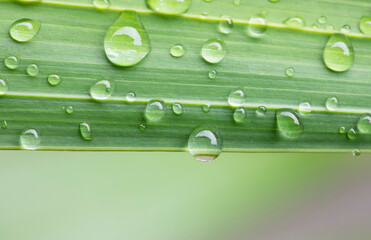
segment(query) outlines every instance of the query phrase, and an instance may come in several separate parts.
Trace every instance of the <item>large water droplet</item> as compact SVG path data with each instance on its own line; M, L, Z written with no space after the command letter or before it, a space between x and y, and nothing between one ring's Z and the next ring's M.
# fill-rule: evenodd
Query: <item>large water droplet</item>
M191 0L146 0L146 3L148 7L154 11L164 14L180 14L186 12L190 6L191 2Z
M350 69L353 63L354 59L354 54L352 45L348 38L344 34L335 33L329 38L323 53L323 59L326 66L330 69L337 72L342 72L346 71Z
M296 27L304 27L305 25L305 21L303 20L304 19L298 16L294 16L296 17L291 17L283 21L283 23L289 26Z
M80 123L79 127L81 136L84 140L89 141L93 140L91 128L89 124L84 122L85 123Z
M339 102L337 98L335 97L329 97L326 102L326 107L328 111L335 111L337 109Z
M266 31L268 27L267 22L264 16L260 14L259 14L252 16L249 21L249 25L247 26L246 31L247 35L254 38L258 38L263 36L263 35Z
M112 83L108 80L103 80L99 81L92 86L91 86L90 90L90 94L93 99L100 100L106 99L110 97L114 91L114 84Z
M37 65L36 64L32 64L28 66L26 70L27 74L32 77L37 76L39 72L39 69Z
M38 131L35 129L28 129L24 131L23 131L20 137L20 143L22 147L23 148L29 150L34 150L38 148L39 148L41 140Z
M105 36L104 42L104 46L106 55L111 62L116 65L121 66L132 66L136 64L146 57L151 50L150 44L150 40L147 32L144 27L141 23L139 17L137 13L132 11L124 11L119 17L109 28Z
M172 107L174 114L179 115L181 115L183 112L183 108L181 104L179 103L173 103Z
M230 93L228 100L229 105L234 106L242 106L245 102L245 94L243 90L235 90Z
M183 56L186 50L185 50L184 46L180 44L177 44L175 45L171 48L170 53L173 57L178 57L176 58Z
M245 120L246 116L246 112L245 108L241 107L237 108L236 108L233 114L233 118L236 123L243 123Z
M215 64L219 62L225 57L226 53L226 46L224 42L224 41L214 38L210 39L203 44L201 52L201 55L205 61L210 63Z
M365 134L371 134L371 114L367 113L363 115L362 115L359 120L357 124L357 128L360 133Z
M8 85L6 80L2 79L0 79L0 95L6 94L8 91Z
M221 16L221 19L219 24L218 27L219 32L225 34L230 34L232 32L234 24L232 18L228 16Z
M358 131L353 128L349 129L347 133L347 137L351 140L353 140L357 139L359 135Z
M9 30L9 34L13 40L20 42L26 42L32 40L34 37L39 31L42 23L36 20L28 19L20 19L11 25Z
M98 9L108 9L110 6L110 0L93 0L93 5Z
M48 83L52 86L56 86L56 85L60 84L60 83L62 80L61 76L54 74L53 75L49 75L47 79Z
M16 69L19 65L20 61L16 56L10 56L6 58L5 57L4 63L7 68L12 70Z
M207 162L213 160L219 156L222 150L222 140L221 136L218 131L218 130L210 126L202 126L193 130L189 138L188 143L188 149L191 154L198 160Z
M165 103L161 100L152 100L148 102L148 103L145 110L145 118L150 122L155 122L161 120L165 114Z
M362 16L361 20L360 21L359 27L362 33L369 35L371 35L371 17L367 16Z
M299 115L292 109L280 109L276 111L276 119L277 127L281 135L288 138L296 138L302 135L304 128L302 121Z

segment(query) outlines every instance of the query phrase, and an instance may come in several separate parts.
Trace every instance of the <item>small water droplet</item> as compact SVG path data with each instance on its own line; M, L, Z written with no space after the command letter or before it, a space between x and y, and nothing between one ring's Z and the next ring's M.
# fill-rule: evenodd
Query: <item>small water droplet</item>
M39 69L37 65L36 64L32 64L28 66L26 70L27 74L32 77L37 76L39 72Z
M179 103L173 103L172 107L174 114L179 115L181 115L183 112L183 108L181 104Z
M331 31L334 30L333 24L332 26L331 24L327 26L326 29L327 30Z
M357 139L359 135L358 130L357 132L354 128L350 128L352 129L349 129L347 133L347 137L351 140L353 140Z
M48 83L52 86L56 86L56 85L60 84L60 83L62 80L61 76L54 74L50 75L49 75L47 79Z
M302 113L302 115L311 113L311 104L308 102L302 102L304 103L300 103L299 108L298 110L301 115Z
M239 108L236 108L233 114L233 118L236 123L243 123L245 120L246 116L246 112L245 108L241 107L237 107Z
M340 134L344 134L346 132L346 128L344 127L340 127L338 131Z
M28 19L20 19L15 22L10 26L9 30L9 34L13 40L20 42L26 42L32 40L39 31L42 23L36 20Z
M23 148L29 150L34 150L39 148L41 141L40 135L39 134L37 130L32 128L24 131L22 133L20 137L20 143L22 147Z
M201 52L201 55L206 62L213 64L219 63L225 56L226 54L226 46L224 42L224 41L215 38L211 39L210 39L203 44Z
M8 91L8 85L6 80L2 79L0 79L0 95L3 95L7 93Z
M327 17L323 16L322 16L318 18L318 23L323 24L327 23Z
M292 109L280 109L276 111L276 119L277 127L281 135L288 138L296 138L302 135L302 134L304 130L303 124L300 116Z
M240 6L240 0L234 0L234 5L236 6Z
M362 16L360 22L359 27L362 33L369 35L371 35L371 17L367 16Z
M146 129L146 125L142 124L140 126L139 124L139 129L140 131L144 131Z
M136 99L136 94L133 92L129 92L126 96L126 100L129 102L134 102Z
M6 129L8 126L8 124L6 120L4 120L1 125L2 129Z
M219 32L225 34L230 34L232 31L234 26L232 18L228 16L223 16L225 15L221 16L221 19L219 24L218 27Z
M108 80L101 80L94 84L90 89L90 94L92 98L98 100L102 100L106 99L110 97L114 91L114 84L112 83Z
M67 114L72 114L74 111L73 106L68 106L65 110Z
M173 57L182 57L184 54L186 50L185 50L184 46L180 44L177 44L175 45L171 48L170 53Z
M318 26L316 24L312 24L312 28L314 29L318 29Z
M352 155L355 157L360 156L361 152L359 149L355 149L353 150L352 151Z
M93 0L93 5L98 9L108 9L110 6L110 0Z
M234 106L242 106L245 102L245 94L243 90L235 90L230 93L228 100L229 105Z
M287 76L289 77L293 77L295 72L294 73L294 68L290 67L285 70L287 71L285 71Z
M302 18L298 16L294 16L294 17L287 18L287 19L283 21L283 23L289 26L296 27L303 27L305 26L305 22Z
M264 116L265 115L267 110L266 111L266 107L262 106L259 106L256 111L256 115L260 116Z
M19 66L20 60L15 56L10 56L6 58L5 58L4 62L6 67L9 69L13 70L17 68Z
M93 140L91 128L89 124L84 122L85 123L80 123L79 127L81 136L84 140L88 141L92 141Z
M246 31L247 35L253 38L259 38L263 36L266 31L268 27L267 21L266 20L264 16L260 14L259 14L252 16L249 21L249 25L246 27Z
M216 128L209 126L202 126L193 130L189 138L188 143L188 149L191 154L198 160L202 161L207 162L211 161L218 157L222 151L222 139L220 134Z
M329 97L326 102L326 107L328 111L335 111L337 109L339 102L337 98L335 97Z
M343 25L342 29L341 27L341 32L345 33L349 33L351 31L351 27L348 25Z
M147 105L145 111L145 118L150 122L156 122L162 119L165 114L165 103L161 100L150 100Z
M211 107L210 104L205 104L202 106L202 110L205 114L206 113L210 112Z
M208 74L209 78L211 79L215 79L217 75L217 71L215 70L210 70Z
M201 15L202 18L206 18L208 15L208 13L206 12L202 12Z
M363 115L362 115L358 121L357 126L358 131L363 134L371 134L371 114L367 113Z
M183 13L187 11L190 6L191 2L191 0L146 0L146 3L148 7L154 11L158 12L158 13L175 15Z
M124 11L119 17L109 28L105 36L104 43L104 47L107 58L114 64L120 66L132 66L136 64L146 57L151 50L150 44L150 40L147 32L144 27L141 23L139 17L137 13L132 11Z

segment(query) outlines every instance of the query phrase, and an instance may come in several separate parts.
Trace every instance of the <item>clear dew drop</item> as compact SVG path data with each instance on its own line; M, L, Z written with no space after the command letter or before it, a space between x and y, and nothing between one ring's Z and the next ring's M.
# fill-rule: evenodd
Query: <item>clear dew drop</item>
M343 72L349 70L353 64L354 58L354 52L351 43L347 37L343 34L335 33L329 38L323 53L323 60L327 68L336 72Z
M41 141L40 135L36 129L31 128L24 131L22 133L20 137L20 142L21 146L23 149L32 150L38 149L40 145Z
M126 96L126 100L129 102L134 102L136 99L136 94L133 92L129 92Z
M259 38L263 36L266 31L268 27L267 21L265 17L263 15L259 14L252 16L249 21L249 25L246 28L246 34L251 37L254 38Z
M203 112L205 113L209 113L211 108L211 105L209 104L203 104L205 105L201 105L203 106L201 107Z
M326 16L323 16L319 17L317 21L318 21L318 23L322 24L326 24L327 22L327 17Z
M3 95L7 93L8 91L8 84L6 80L2 79L0 79L0 95Z
M215 70L210 70L208 74L209 78L211 79L215 79L217 75L217 71Z
M294 17L287 18L287 19L283 21L283 23L289 26L296 27L303 27L305 26L305 22L302 18L298 16L294 16Z
M191 0L146 0L146 3L149 8L159 13L164 14L177 15L183 13L187 11L191 4Z
M8 126L8 124L6 120L4 120L1 125L2 130L3 129L6 129Z
M81 137L85 140L87 141L91 141L93 140L91 128L89 124L85 122L84 123L80 123L79 128Z
M10 56L6 58L5 57L4 63L7 68L13 70L17 68L18 68L20 61L20 59L15 56Z
M234 106L242 106L245 102L245 94L243 90L235 90L230 93L228 100L229 105Z
M335 97L329 97L326 101L326 109L329 111L336 111L337 108L339 103L338 99Z
M9 34L12 39L18 42L27 42L31 40L36 36L39 31L42 23L36 20L28 19L20 19L15 22L10 26L9 30Z
M103 10L104 9L108 9L110 6L110 0L93 0L93 4L95 7L95 8Z
M356 149L352 150L352 154L355 158L356 157L360 156L361 152L359 149Z
M146 129L146 125L142 124L140 125L138 126L140 127L138 127L140 131L144 131Z
M353 140L357 139L359 135L358 131L353 128L352 128L348 130L347 135L348 139Z
M286 69L285 72L288 77L293 77L295 73L295 72L294 68L290 67Z
M203 44L201 52L201 55L206 62L213 64L219 63L225 56L226 54L226 46L224 42L224 41L215 38L211 39L210 39Z
M108 80L103 80L96 82L90 89L90 94L93 99L98 100L102 100L106 99L110 97L114 91L114 84Z
M156 122L160 120L164 117L165 113L165 104L162 100L152 99L154 100L150 100L147 105L145 111L145 118L150 122Z
M312 24L312 28L314 29L318 29L318 26L316 24Z
M150 41L148 34L144 27L141 23L137 12L131 11L124 11L119 17L109 28L106 33L104 41L104 47L107 58L114 64L118 66L132 66L144 59L151 50Z
M369 35L371 35L371 17L369 16L362 16L360 20L359 27L362 33Z
M304 131L304 127L300 116L292 109L280 109L276 111L276 121L278 130L281 135L288 138L297 138L302 135Z
M172 108L173 111L175 113L173 114L180 115L183 113L183 106L179 103L173 103Z
M246 112L245 108L241 107L237 107L239 108L236 108L233 114L233 120L237 123L243 123L245 121L246 117Z
M177 44L173 46L170 50L171 57L172 56L178 58L183 56L184 55L186 50L184 46L180 44Z
M71 114L75 111L74 110L73 106L68 106L65 110L65 111L67 114Z
M340 135L341 134L345 134L346 133L346 129L343 125L342 127L340 127L338 131Z
M54 74L50 75L47 78L48 83L52 86L56 86L60 84L62 80L61 76Z
M39 69L37 65L36 64L32 64L28 66L26 70L27 74L32 77L34 77L38 75L39 71Z
M202 126L193 130L189 138L188 143L188 149L191 154L198 160L205 162L209 162L215 159L219 156L222 151L222 138L218 130L213 127L209 126Z
M265 115L267 110L265 109L267 108L263 106L259 106L256 110L256 115L259 116L264 116Z
M345 33L349 33L351 31L351 27L350 26L346 24L347 25L343 25L342 29L341 27L341 32Z
M298 109L299 113L303 115L311 113L311 104L308 102L303 102L299 104L299 108Z
M362 134L371 134L371 114L367 113L363 115L362 115L358 121L357 126L358 131Z
M233 30L234 25L233 22L232 18L228 16L226 16L222 15L218 27L219 32L223 34L230 34Z
M334 30L334 26L330 24L330 25L327 26L326 29L327 30L331 31Z

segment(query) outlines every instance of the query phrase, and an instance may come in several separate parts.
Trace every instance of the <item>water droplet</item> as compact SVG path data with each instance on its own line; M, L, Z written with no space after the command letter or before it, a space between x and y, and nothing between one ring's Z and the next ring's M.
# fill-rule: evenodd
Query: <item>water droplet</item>
M259 106L256 111L256 114L259 116L264 116L265 115L267 110L266 111L266 107L262 106Z
M161 100L152 100L148 102L148 103L145 110L145 117L148 121L153 122L155 122L161 120L165 114L165 103Z
M346 132L346 128L344 127L340 127L338 131L340 134L344 134Z
M72 114L74 110L73 107L74 106L68 106L65 111L66 111L67 114Z
M146 57L151 50L150 44L150 40L147 32L144 27L141 23L139 17L137 13L132 11L124 11L119 17L109 28L105 36L104 43L105 52L108 59L114 64L120 66L132 66L136 64Z
M22 147L23 148L29 150L34 150L39 148L41 141L40 136L37 130L32 128L24 131L22 133L20 137L20 143Z
M183 56L186 50L185 50L184 46L180 44L177 44L175 45L171 48L170 53L173 57L178 57L176 58Z
M221 19L219 24L218 27L219 32L225 34L230 34L232 32L234 24L232 18L228 16L221 16Z
M219 156L222 150L222 139L220 134L216 128L209 126L202 126L193 130L189 138L188 143L188 149L191 154L198 160L206 162L212 161Z
M208 15L208 13L206 12L202 12L201 15L202 18L206 18Z
M330 36L324 50L323 59L326 66L330 69L337 72L343 72L349 70L353 64L354 58L353 48L350 41L346 36L342 34L337 33Z
M84 122L85 123L80 123L79 127L81 136L84 140L89 141L93 140L91 128L89 124Z
M20 60L15 56L10 56L4 59L6 60L4 61L5 65L8 69L14 70L15 69L19 66Z
M242 107L238 107L240 108L236 108L233 114L233 118L236 123L243 123L245 121L246 115L246 110Z
M264 16L260 14L259 14L252 16L249 21L249 25L246 27L246 31L247 35L253 38L259 38L263 36L263 35L266 31L268 27L267 22Z
M142 124L140 126L139 124L139 129L140 131L144 131L146 129L146 125Z
M349 33L351 31L351 27L348 25L343 25L342 29L341 27L341 32L345 33Z
M278 0L269 0L269 2L274 3L276 3L280 1Z
M357 139L359 135L358 130L357 132L354 128L350 128L352 129L349 129L347 133L347 137L351 140L353 140Z
M8 91L8 85L6 80L0 79L0 95L3 95L7 93Z
M234 5L236 6L240 6L240 0L234 0Z
M210 39L203 44L201 54L204 60L209 63L215 64L219 62L225 57L226 53L226 46L224 42L224 41L218 39L212 38L214 39Z
M327 30L331 31L334 30L333 24L332 26L331 24L327 26L326 29Z
M39 31L42 23L36 20L28 19L20 19L15 22L11 25L9 30L9 34L13 40L20 42L26 42L32 40L34 37Z
M126 100L129 102L134 102L136 99L136 94L133 92L129 92L126 96Z
M245 94L243 90L235 90L230 93L228 100L229 105L234 106L242 106L245 102Z
M328 17L322 16L318 18L318 23L323 24L325 24L327 22L327 18Z
M318 26L316 24L312 24L312 28L314 29L318 29Z
M357 126L358 131L363 134L371 134L371 114L367 113L363 115L362 115L358 121Z
M183 108L181 104L179 103L173 103L172 107L174 114L179 115L181 115L183 112Z
M359 156L360 156L361 152L359 149L356 149L352 150L352 155L356 157Z
M311 106L309 102L302 102L304 103L300 103L298 111L299 111L299 113L304 115L305 114L309 114L311 111Z
M367 16L362 16L360 22L359 27L362 33L369 35L371 35L371 17Z
M287 71L285 71L287 76L289 77L293 77L294 75L294 68L290 67L285 70Z
M8 125L6 120L4 120L1 125L2 129L6 129Z
M112 83L108 80L101 80L94 84L90 89L90 94L92 98L98 100L102 100L106 99L110 97L114 91L114 84Z
M211 108L210 104L205 104L202 106L202 110L205 114L206 113L210 112L210 108Z
M276 117L277 127L281 135L288 138L296 138L302 135L304 127L301 119L299 115L292 109L280 109L276 111Z
M47 79L48 83L52 86L57 86L55 85L61 84L59 83L63 80L62 79L59 75L53 74L54 75L49 75Z
M215 70L210 70L208 74L209 78L211 79L215 79L217 75L217 71Z
M98 9L108 9L110 6L110 0L93 0L93 5Z
M191 0L146 0L146 3L149 8L159 13L166 14L180 14L186 12L190 6L191 2Z
M329 97L326 102L326 107L328 111L335 111L337 108L339 103L337 98L335 97Z
M37 65L36 64L32 64L28 66L26 70L26 71L28 75L33 77L38 75L39 71L39 69Z
M304 27L305 25L305 21L303 20L304 19L298 16L294 16L296 17L291 17L283 21L283 23L289 26L296 27Z

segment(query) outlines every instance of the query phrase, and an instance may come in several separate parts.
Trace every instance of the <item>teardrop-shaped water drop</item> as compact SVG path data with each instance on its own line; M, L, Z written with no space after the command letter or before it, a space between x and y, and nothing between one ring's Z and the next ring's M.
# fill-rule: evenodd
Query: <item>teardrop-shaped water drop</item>
M224 42L224 41L215 38L211 39L210 39L203 44L201 52L201 55L206 62L213 64L219 63L225 56L226 54L226 46Z
M246 31L247 35L253 38L259 38L263 36L263 35L266 31L268 27L266 18L262 15L261 14L257 14L257 15L252 16L249 21L249 25L246 27Z
M154 99L150 101L149 101L146 107L145 112L145 118L150 122L156 122L160 120L164 117L165 113L165 104L162 100L158 100Z
M151 50L150 41L148 34L144 27L141 23L137 12L131 11L124 11L119 17L109 28L105 36L104 43L104 47L107 58L114 64L120 66L132 66L136 64L146 57Z
M175 15L183 13L187 11L190 6L191 2L191 0L146 0L146 3L148 7L154 11L158 12L158 13Z
M353 140L357 139L359 135L358 131L353 128L349 129L347 133L347 137L351 140Z
M281 135L288 138L296 138L302 135L304 128L301 118L293 109L280 109L276 111L276 121L278 130Z
M10 56L6 58L5 57L4 63L7 68L13 70L17 68L18 68L20 62L19 58L18 58L15 56Z
M358 121L357 126L358 131L363 134L371 134L371 114L367 113L363 115L362 115Z
M20 137L20 143L23 149L32 150L38 149L40 145L41 141L40 135L36 129L31 128L24 131L22 133Z
M339 102L337 98L335 97L329 97L326 101L326 107L328 111L335 111L337 109Z
M4 120L1 125L2 130L3 129L6 129L8 126L8 124L6 120Z
M2 79L0 79L0 95L3 95L7 93L8 91L8 85L6 80Z
M234 25L233 22L232 18L228 16L223 16L225 15L221 16L221 19L219 23L218 28L219 32L223 34L230 34L233 30Z
M110 0L93 0L93 5L98 9L104 10L102 9L108 9L110 6Z
M80 123L79 127L80 133L81 136L84 140L89 141L93 140L91 128L89 124L84 122L85 123Z
M185 50L184 46L180 44L177 44L175 45L171 48L170 53L172 56L177 58L182 57L185 53L186 50Z
M289 26L296 27L304 27L305 25L305 21L303 20L304 19L298 16L294 16L296 17L291 17L283 21L283 23Z
M323 53L323 59L326 67L334 71L339 72L343 72L349 70L353 64L354 58L354 52L351 43L348 38L344 35L339 33L335 33L329 38Z
M42 23L36 20L28 19L20 19L15 22L11 25L9 30L9 34L13 40L20 42L26 42L32 40L36 35L39 31Z
M62 80L61 76L60 76L56 74L51 74L53 75L49 75L47 79L48 83L52 86L56 86L56 85L60 84L60 83Z
M236 123L243 123L245 120L246 116L246 112L245 108L241 107L237 108L236 108L233 114L233 118Z
M202 161L207 162L211 161L218 157L222 151L222 139L220 134L216 128L209 126L202 126L193 130L189 138L188 143L188 149L191 154L198 160Z
M27 74L32 77L34 77L38 75L39 71L39 69L37 65L36 64L32 64L28 66L26 70Z
M110 97L114 91L114 84L108 80L103 80L99 81L92 86L91 86L90 90L90 94L92 98L98 100L102 100L106 99Z
M179 103L173 103L172 107L174 114L179 115L181 115L183 112L183 108L181 104Z
M245 102L245 95L244 91L239 89L240 90L235 90L230 93L228 100L229 105L234 106L242 106Z
M360 22L359 27L362 33L369 35L371 35L371 17L369 16L362 16Z

